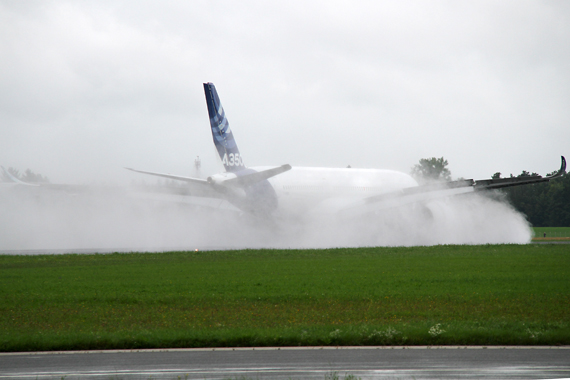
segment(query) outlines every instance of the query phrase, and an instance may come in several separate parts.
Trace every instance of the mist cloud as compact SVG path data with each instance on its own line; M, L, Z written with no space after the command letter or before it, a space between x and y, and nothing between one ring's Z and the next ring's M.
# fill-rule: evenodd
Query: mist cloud
M276 215L270 219L258 219L242 213L217 210L201 209L179 202L151 199L134 195L133 189L95 187L77 194L71 194L56 190L16 186L0 189L0 251L25 250L150 251L210 249L267 248L320 248L376 246L406 246L448 244L529 243L531 231L526 219L502 199L484 194L475 194L434 201L427 204L386 210L374 214L351 219L336 218L323 211L293 216L286 213Z

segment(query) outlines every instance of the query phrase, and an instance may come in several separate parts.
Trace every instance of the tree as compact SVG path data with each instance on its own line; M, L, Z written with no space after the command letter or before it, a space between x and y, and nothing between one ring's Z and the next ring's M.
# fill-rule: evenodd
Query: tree
M426 159L420 159L418 164L414 165L414 166L411 170L411 175L419 181L423 183L437 181L451 181L451 172L446 167L449 162L442 157L438 158L433 157Z
M7 170L12 176L24 182L31 183L49 183L49 179L28 169L22 175L19 170L15 169L16 168L9 167ZM11 178L4 172L2 172L1 181L6 182L13 182Z
M28 168L24 173L21 178L24 182L35 183L47 183L49 182L48 178L41 175L42 174L37 174L32 171Z
M506 193L510 203L513 207L526 216L528 221L534 226L539 227L570 227L570 173L565 173L561 178L557 178L546 183L537 183L528 185L505 188L501 191ZM516 177L536 176L538 174L525 171Z

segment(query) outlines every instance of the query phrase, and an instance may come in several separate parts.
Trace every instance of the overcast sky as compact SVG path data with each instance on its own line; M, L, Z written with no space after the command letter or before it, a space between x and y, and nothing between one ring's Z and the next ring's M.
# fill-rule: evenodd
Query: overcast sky
M280 165L384 168L407 172L421 158L445 156L453 177L488 178L495 172L519 174L523 169L543 175L558 168L560 155L570 156L570 2L566 1L238 1L0 1L0 165L42 173L54 183L128 182L145 176L121 169L127 167L192 176L194 157L201 156L204 175L223 170L213 147L202 82L214 82L246 165Z

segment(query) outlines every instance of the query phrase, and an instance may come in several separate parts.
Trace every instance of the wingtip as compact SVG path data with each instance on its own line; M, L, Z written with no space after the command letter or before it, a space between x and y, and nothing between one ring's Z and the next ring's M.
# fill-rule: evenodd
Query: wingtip
M547 178L551 179L559 177L565 174L566 172L566 160L564 156L561 156L561 165L559 170L554 174L550 176L546 177Z

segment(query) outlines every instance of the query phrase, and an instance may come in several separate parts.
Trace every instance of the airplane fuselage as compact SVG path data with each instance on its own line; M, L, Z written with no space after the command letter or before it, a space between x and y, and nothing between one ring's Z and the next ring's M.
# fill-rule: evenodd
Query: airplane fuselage
M340 206L344 203L376 195L388 193L419 185L410 175L398 171L377 169L335 168L307 167L292 167L290 170L279 175L272 177L253 187L249 193L244 194L250 203L259 209L260 202L265 205L264 212L271 212L277 209L286 210L290 212L305 212L319 205L323 207ZM269 169L272 167L252 167L247 170L261 172ZM335 205L328 204L327 199L335 198ZM239 176L240 172L234 173Z

